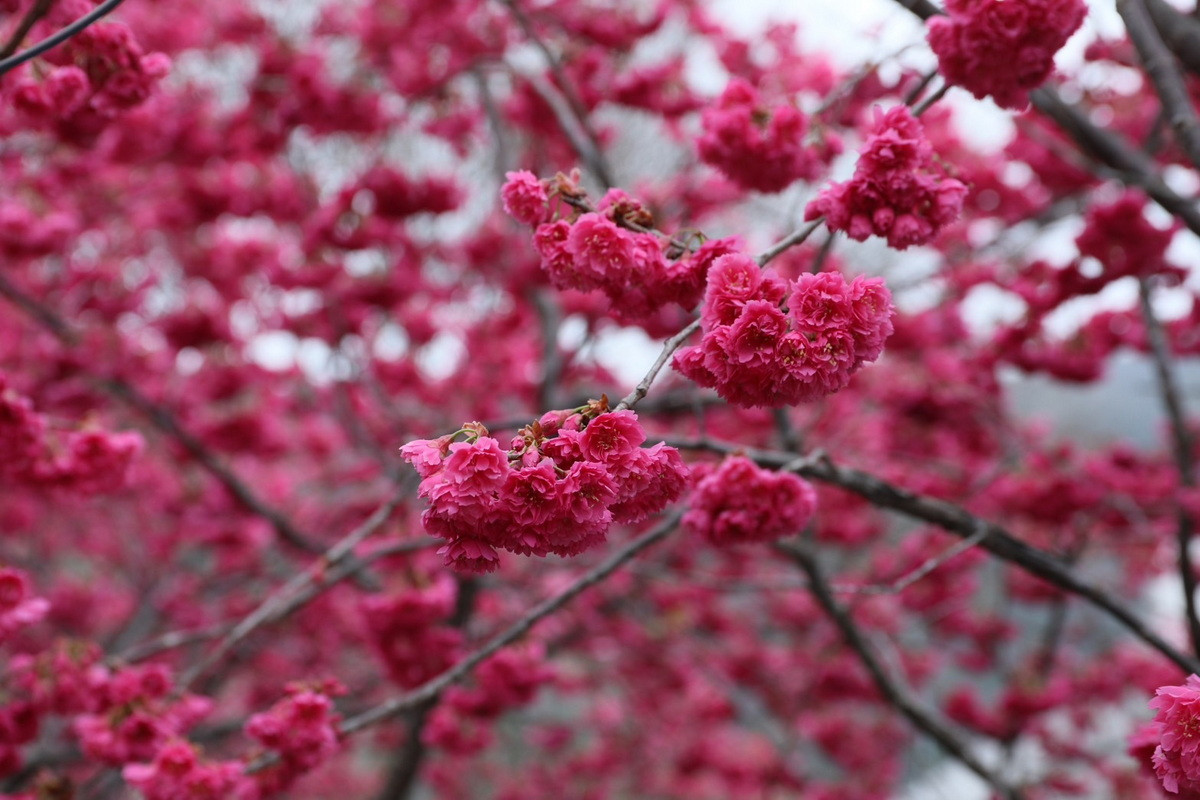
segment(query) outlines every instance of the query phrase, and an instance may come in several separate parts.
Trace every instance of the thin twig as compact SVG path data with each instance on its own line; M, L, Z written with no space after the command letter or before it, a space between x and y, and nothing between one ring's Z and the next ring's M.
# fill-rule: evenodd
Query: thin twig
M1196 484L1196 467L1193 455L1193 444L1187 425L1181 395L1173 368L1167 339L1161 322L1154 311L1149 281L1142 277L1139 282L1139 305L1155 368L1159 395L1169 422L1175 464L1181 486L1192 487ZM1178 566L1184 595L1186 620L1193 652L1200 655L1200 614L1196 601L1197 579L1190 552L1194 531L1194 521L1186 508L1179 504L1176 514L1176 535Z
M783 541L776 544L776 548L794 561L807 576L811 593L839 630L844 640L868 672L883 698L907 719L914 727L934 741L949 755L974 772L990 785L998 795L1009 800L1018 800L1021 796L1020 792L978 759L962 736L934 711L919 702L908 688L890 674L876 654L872 646L846 610L837 603L815 557L804 546L794 542Z
M920 117L939 101L946 95L950 87L949 83L943 82L940 88L927 97L911 110L914 117Z
M121 4L124 0L105 0L90 12L53 35L23 51L0 60L0 77L24 63L46 52L71 38L114 10Z
M0 50L0 59L9 57L18 49L21 43L36 23L47 14L54 0L36 0L14 30L8 41Z
M669 360L674 352L696 331L700 328L701 321L697 318L679 332L666 341L657 359L635 389L623 398L614 409L619 411L633 406L646 396L653 381Z
M868 595L883 595L898 594L956 557L979 544L988 536L989 532L986 526L980 525L976 533L965 539L959 541L950 547L931 557L900 577L886 584L855 585L845 584L831 584L832 590L838 593Z
M1029 93L1030 101L1037 110L1050 119L1073 140L1083 153L1113 172L1114 176L1126 184L1142 189L1161 206L1184 222L1189 229L1200 236L1200 210L1193 201L1182 197L1169 187L1155 167L1153 160L1114 131L1098 127L1080 110L1062 100L1049 86L1044 85ZM939 14L939 10L930 0L894 0L924 21Z
M374 563L384 558L411 553L442 545L441 540L430 538L393 542L380 546L360 558L346 562L321 574L320 581L309 585L293 596L273 613L269 623L285 618L327 589L348 578L353 577ZM238 622L231 622L200 629L171 631L131 647L112 657L115 662L134 663L168 650L229 635Z
M811 221L766 250L755 259L761 268L787 250L804 242L824 221L823 216Z
M445 672L410 691L386 701L364 712L345 719L338 728L341 735L349 735L396 716L442 693L445 689L469 675L477 666L505 647L523 638L542 620L561 609L583 592L602 581L641 552L665 538L678 524L682 512L674 512L657 526L623 547L603 562L574 581L570 586L532 608L516 622ZM267 756L246 767L248 772L258 771L274 763L277 757Z
M934 68L924 74L918 82L908 91L903 99L904 105L912 106L916 103L930 83L939 75L939 70Z
M270 595L241 621L235 625L207 656L196 663L179 679L178 686L182 689L189 687L210 668L219 662L237 645L261 626L280 617L280 613L287 608L293 599L310 587L318 583L326 571L352 555L354 548L382 526L404 499L406 492L400 492L384 503L366 520L330 548L309 568L298 574Z
M526 36L540 51L559 86L559 91L538 76L524 75L538 93L551 107L561 127L579 156L605 189L615 186L614 174L601 149L599 138L588 122L587 111L574 89L573 84L563 67L560 60L537 32L532 21L515 0L498 0L507 8Z

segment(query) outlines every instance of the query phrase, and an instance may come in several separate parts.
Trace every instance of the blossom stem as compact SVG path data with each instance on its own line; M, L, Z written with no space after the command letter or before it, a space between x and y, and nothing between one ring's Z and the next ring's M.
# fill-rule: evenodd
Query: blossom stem
M766 250L755 259L761 268L787 250L804 242L824 221L823 215L809 222Z
M639 384L612 409L618 411L631 408L646 396L653 381L669 360L673 353L695 332L699 329L701 324L700 320L696 319L683 329L665 342L659 356Z

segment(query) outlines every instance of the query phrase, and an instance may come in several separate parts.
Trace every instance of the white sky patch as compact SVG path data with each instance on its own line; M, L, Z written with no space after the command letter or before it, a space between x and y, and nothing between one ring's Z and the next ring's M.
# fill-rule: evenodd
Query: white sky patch
M661 351L661 346L657 341L652 339L640 328L623 328L604 332L597 336L593 351L595 360L621 380L622 385L635 386L648 371Z
M281 330L276 330L257 335L247 343L247 357L265 369L273 371L286 371L295 366L299 340L292 332Z
M965 297L960 307L964 321L972 335L980 338L990 336L1001 326L1014 324L1022 319L1027 310L1027 306L1023 299L1016 294L991 284L982 284L972 288Z
M458 368L463 359L467 355L465 346L458 335L444 331L439 333L426 345L419 350L415 358L417 366L425 376L433 380L442 380L451 376Z

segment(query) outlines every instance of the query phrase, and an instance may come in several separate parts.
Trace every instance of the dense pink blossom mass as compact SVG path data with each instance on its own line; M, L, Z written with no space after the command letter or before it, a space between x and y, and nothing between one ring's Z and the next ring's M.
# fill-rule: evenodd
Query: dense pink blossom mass
M701 535L713 544L723 545L769 541L798 533L808 525L816 508L816 492L810 484L795 475L762 469L744 457L734 455L715 468L699 468L691 507L681 520L685 530Z
M814 4L775 4L787 17L752 23L748 7L700 0L369 0L299 3L176 0L0 0L0 800L502 800L995 798L1009 800L1200 798L1200 420L1193 372L1199 352L1200 43L1190 3L1118 0L1117 15L1086 24L1083 0L896 0L890 13L862 21Z
M741 187L771 193L781 191L796 180L812 180L823 172L829 160L841 151L840 140L827 132L817 132L811 137L808 120L800 110L788 103L766 108L755 86L734 78L713 105L705 109L702 116L703 134L697 141L698 152L703 160L720 170Z
M939 69L951 83L961 86L978 98L990 97L999 107L1020 110L1028 105L1028 92L1040 86L1054 71L1054 56L1083 22L1088 9L1083 0L946 0L946 17L935 17L928 22L928 43L938 58Z
M873 235L885 238L891 247L902 250L910 246L929 243L942 227L956 221L968 188L958 180L945 176L935 162L933 147L926 138L922 126L905 106L896 106L884 113L876 107L874 128L859 156L854 176L850 181L830 184L806 208L805 219L824 217L830 229L846 232L852 239L861 241Z
M524 555L575 555L603 543L611 524L639 522L679 497L687 482L687 471L677 450L660 444L642 449L647 436L633 411L607 411L602 402L573 412L550 412L520 431L506 450L478 424L464 426L465 441L455 441L458 434L434 440L418 440L405 445L401 451L423 478L417 494L430 502L421 519L427 532L448 542L440 551L448 565L471 572L488 572L499 568L497 548Z
M892 329L892 299L881 280L858 277L849 282L838 272L809 273L789 282L769 273L762 273L755 261L741 254L730 254L718 258L709 274L702 312L703 335L699 344L680 350L674 359L677 370L700 385L716 389L722 398L736 405L750 407L793 405L822 398L845 387L856 370L878 358Z

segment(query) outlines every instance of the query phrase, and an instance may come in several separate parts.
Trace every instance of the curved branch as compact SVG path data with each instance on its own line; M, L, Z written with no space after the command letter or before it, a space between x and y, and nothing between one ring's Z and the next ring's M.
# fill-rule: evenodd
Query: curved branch
M451 668L417 688L386 701L367 711L345 719L339 727L340 735L349 735L418 707L468 675L478 666L500 650L524 637L537 623L561 609L581 593L604 580L623 565L649 547L664 539L678 524L682 514L676 511L657 526L628 544L597 566L581 576L565 589L529 610L523 617ZM277 760L277 755L267 755L247 766L247 772L257 772L269 766Z
M1019 800L1022 794L979 760L959 734L943 719L932 710L921 704L901 682L890 675L866 638L847 611L837 603L814 555L799 543L783 541L776 544L776 549L785 554L805 572L812 595L841 632L842 637L868 672L883 698L916 728L935 742L949 755L959 761L989 784L999 797L1009 800Z
M1080 597L1118 622L1131 633L1155 649L1188 673L1196 673L1200 668L1200 660L1182 652L1161 637L1122 603L1103 590L1084 581L1075 574L1071 567L1055 556L1021 541L999 525L979 518L957 504L908 491L863 471L835 464L829 459L796 459L793 454L750 449L737 445L704 440L683 440L668 438L666 443L682 449L702 450L726 454L740 453L761 465L794 472L810 479L838 486L862 497L878 507L893 510L913 518L925 521L964 538L975 536L981 528L988 532L977 545L1004 561L1017 565L1027 572L1066 592Z
M105 0L90 12L53 35L23 51L0 61L0 76L37 57L70 39L117 8L124 0Z
M1151 289L1147 280L1143 277L1139 282L1139 304L1155 368L1159 394L1170 425L1173 453L1180 484L1185 487L1194 487L1196 482L1192 440L1186 422L1182 399L1171 361L1168 342L1163 327L1152 306ZM1188 511L1180 504L1176 514L1176 536L1178 565L1184 596L1186 618L1193 652L1200 654L1200 615L1196 603L1197 578L1190 552L1194 531L1194 521Z
M269 522L283 540L301 550L311 553L321 553L325 548L310 539L297 528L287 516L264 501L211 450L185 428L169 410L142 394L137 388L120 378L92 376L96 383L102 390L137 411L161 432L175 440L245 508ZM24 292L0 274L0 294L43 326L65 346L78 346L82 340L77 332L57 313Z
M330 548L308 569L295 576L272 594L233 628L228 633L206 657L195 664L179 679L178 686L185 690L213 666L219 662L238 644L262 625L279 618L292 606L293 601L319 582L329 583L327 571L352 555L354 548L383 525L404 499L406 492L399 492L383 504L366 520Z
M1065 102L1050 86L1043 86L1029 93L1031 102L1036 109L1049 118L1074 141L1083 153L1114 172L1115 177L1128 185L1140 188L1166 210L1182 220L1189 229L1200 235L1200 209L1191 201L1182 197L1168 186L1157 171L1151 158L1130 144L1121 136L1113 131L1097 127L1080 110ZM894 0L924 21L942 12L928 0Z
M1200 122L1171 52L1161 37L1142 0L1117 0L1116 7L1125 24L1127 32L1154 87L1176 140L1194 166L1200 167Z

